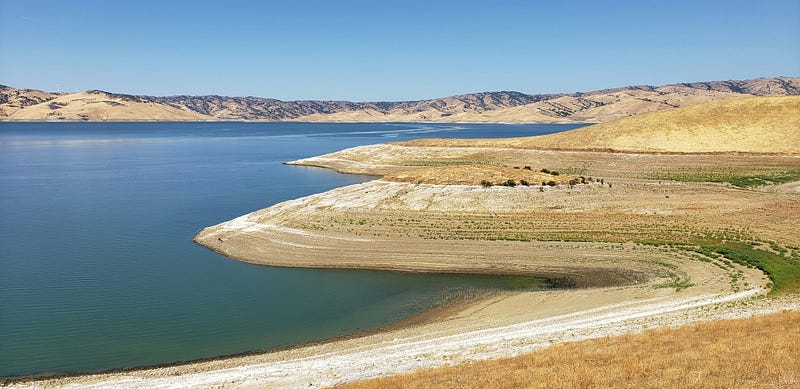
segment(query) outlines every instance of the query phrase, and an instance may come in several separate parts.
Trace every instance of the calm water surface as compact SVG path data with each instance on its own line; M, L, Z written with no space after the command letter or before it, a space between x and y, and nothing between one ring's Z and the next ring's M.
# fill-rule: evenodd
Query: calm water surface
M265 267L235 262L192 243L190 238L202 228L282 201L372 179L368 177L338 174L324 169L284 166L283 162L359 145L424 137L504 137L549 133L578 127L573 125L486 125L239 123L0 123L0 376L97 371L205 358L296 344L390 324L431 306L453 291L466 288L504 287L513 282L495 277L406 274L385 272L287 269Z

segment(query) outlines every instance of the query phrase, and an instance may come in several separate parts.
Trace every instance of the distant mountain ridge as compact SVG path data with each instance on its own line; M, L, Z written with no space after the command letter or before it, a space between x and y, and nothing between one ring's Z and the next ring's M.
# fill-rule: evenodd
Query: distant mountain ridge
M380 102L319 101L306 100L288 101L260 97L194 96L179 95L162 97L120 94L97 90L75 93L56 93L0 86L0 120L8 121L310 121L365 122L397 121L468 122L519 122L540 123L603 122L640 113L748 96L781 95L800 95L800 78L777 77L739 80L684 83L659 86L639 85L585 92L556 94L528 94L512 91L482 92L418 101Z

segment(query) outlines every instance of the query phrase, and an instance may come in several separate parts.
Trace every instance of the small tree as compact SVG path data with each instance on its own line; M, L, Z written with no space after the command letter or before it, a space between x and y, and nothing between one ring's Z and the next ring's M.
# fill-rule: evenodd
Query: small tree
M524 186L528 186L530 185L529 182L523 179L521 179L520 182L520 184Z
M487 188L493 186L493 185L490 181L486 180L482 180L480 183L482 187Z
M547 185L552 187L556 186L556 182L552 180L551 180L547 182Z

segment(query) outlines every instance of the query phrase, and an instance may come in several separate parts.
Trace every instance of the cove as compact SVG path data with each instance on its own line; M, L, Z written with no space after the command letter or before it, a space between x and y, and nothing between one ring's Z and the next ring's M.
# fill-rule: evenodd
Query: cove
M364 124L253 123L0 123L0 351L0 376L77 373L169 363L289 346L389 325L421 311L462 290L515 287L520 280L507 277L274 268L245 264L225 258L190 242L199 229L283 201L374 178L344 175L322 169L285 166L283 162L363 144L426 137L495 137L533 135L572 129L575 125L470 125L389 123Z

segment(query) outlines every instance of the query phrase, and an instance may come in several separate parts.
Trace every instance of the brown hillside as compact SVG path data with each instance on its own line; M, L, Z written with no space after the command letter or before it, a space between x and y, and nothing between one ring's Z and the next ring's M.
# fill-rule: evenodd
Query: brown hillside
M735 152L800 154L800 96L784 97L752 97L709 103L688 107L657 111L555 134L533 137L476 140L472 139L425 139L400 143L407 146L507 147L532 149L599 150L654 152Z
M18 89L0 85L0 120L4 119L15 112L29 106L34 105L51 100L59 96L58 94L28 89Z
M31 120L64 120L68 121L89 120L116 121L133 121L162 120L195 121L214 120L213 117L153 101L149 99L135 96L109 94L101 91L90 91L86 92L63 95L16 111L10 114L7 119L24 121Z
M175 121L218 120L357 122L501 122L524 123L597 123L653 111L749 96L774 95L800 95L800 78L777 77L746 80L717 81L654 86L640 85L586 92L551 94L527 94L513 91L483 92L416 101L376 102L320 101L284 101L263 97L191 96L168 96L164 97L117 94L95 91L65 95L0 86L0 120L171 120ZM62 98L53 105L38 105L58 97ZM59 106L67 102L71 107Z

